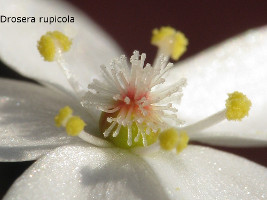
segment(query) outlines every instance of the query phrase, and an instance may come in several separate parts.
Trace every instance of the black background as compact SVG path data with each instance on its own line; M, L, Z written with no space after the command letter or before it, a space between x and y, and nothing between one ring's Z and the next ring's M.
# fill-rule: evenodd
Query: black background
M202 50L250 28L256 27L267 24L267 1L261 0L226 0L222 1L216 0L178 0L168 1L164 0L152 1L132 1L128 0L110 1L98 1L68 0L73 4L81 9L103 27L118 43L129 56L135 49L147 53L148 61L151 62L156 53L156 49L150 45L151 29L165 25L170 25L184 32L190 41L188 50L182 59L184 59L197 53ZM33 162L23 162L19 163L0 163L0 196L1 198L12 183L26 168L30 166ZM267 166L267 148L216 148L233 153L244 157L262 165ZM15 79L22 79L28 81L30 79L25 79L0 63L1 67L0 76Z

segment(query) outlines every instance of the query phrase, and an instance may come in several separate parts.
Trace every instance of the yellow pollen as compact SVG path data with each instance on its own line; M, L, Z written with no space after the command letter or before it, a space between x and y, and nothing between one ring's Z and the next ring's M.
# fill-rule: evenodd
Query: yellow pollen
M178 31L171 27L167 26L168 27L162 27L159 29L153 29L152 34L151 43L159 48L160 48L161 51L169 56L174 60L178 60L183 54L186 51L188 43L188 40L182 32Z
M181 131L179 136L179 140L177 145L176 148L176 152L179 153L183 151L187 146L189 141L189 137L185 131Z
M187 48L188 42L187 38L185 36L182 32L177 32L174 37L173 48L172 52L171 57L173 60L178 60L181 56L182 55L184 54Z
M185 131L181 131L180 134L176 129L172 128L162 132L159 137L159 140L161 148L165 150L171 150L175 148L176 148L176 152L179 153L184 150L187 146L189 141L189 138L186 132Z
M57 48L64 52L68 51L70 49L72 42L67 36L62 33L58 31L54 31L52 32L48 32L44 35L42 36L38 42L38 46L37 46L40 53L43 56L45 61L50 61L50 62L55 60L56 52Z
M252 104L250 100L243 94L239 92L235 91L234 93L228 94L229 98L226 101L226 118L229 120L236 120L240 121L241 120L246 116L248 116L249 111Z
M68 135L73 136L77 136L84 128L86 124L85 123L81 118L77 116L74 116L70 118L66 124L66 131Z
M153 29L152 34L151 43L157 45L155 44L165 39L166 38L174 35L176 31L174 28L168 26L166 27L162 27L159 29Z
M177 144L179 138L178 133L174 128L172 128L167 130L166 130L162 132L159 136L160 145L162 149L166 150L170 150L174 149Z
M73 111L72 110L69 106L65 106L64 108L60 109L60 110L58 114L59 115L56 115L54 119L55 123L56 126L59 127L60 127L65 120L69 117L71 116Z

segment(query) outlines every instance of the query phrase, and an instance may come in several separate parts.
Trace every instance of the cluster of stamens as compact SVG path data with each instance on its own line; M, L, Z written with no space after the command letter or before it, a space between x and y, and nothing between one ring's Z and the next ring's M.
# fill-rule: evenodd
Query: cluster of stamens
M146 56L145 54L139 55L139 51L135 51L130 59L131 67L129 67L125 55L113 60L109 67L102 65L101 68L103 76L105 81L94 80L88 87L89 90L84 97L82 103L83 107L93 106L105 113L114 113L115 116L106 117L110 125L104 132L104 137L108 137L112 133L112 137L117 137L122 126L127 127L128 131L128 138L127 143L130 147L132 144L132 128L134 123L137 126L138 132L134 140L136 143L142 136L143 145L147 146L146 134L148 135L152 132L156 133L169 127L166 121L171 120L179 125L183 123L182 121L178 119L176 114L177 110L170 101L170 99L175 93L178 102L182 95L182 88L186 85L186 80L183 78L176 83L168 87L160 88L160 87L165 81L164 74L174 65L171 63L166 64L166 58L161 56L153 67L149 64L144 64Z

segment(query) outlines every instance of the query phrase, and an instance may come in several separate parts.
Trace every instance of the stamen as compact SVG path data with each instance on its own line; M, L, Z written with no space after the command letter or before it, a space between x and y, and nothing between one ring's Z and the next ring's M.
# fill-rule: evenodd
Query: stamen
M94 136L83 131L77 136L83 140L89 143L98 147L113 147L113 145L109 142L100 138Z
M55 125L58 127L62 126L66 128L66 130L67 134L73 136L77 136L84 128L86 124L85 123L80 117L72 115L73 111L72 110L69 106L66 106L59 110L58 116L57 114L54 119L55 121Z
M188 44L188 40L187 39L182 32L178 31L171 27L162 27L159 29L154 29L152 33L152 36L151 43L159 48L159 50L158 55L163 54L168 57L170 57L174 60L178 60L181 56L186 50Z
M66 126L66 131L68 135L72 136L76 136L82 131L83 131L86 124L84 122L81 118L77 116L74 116L72 117L67 121Z
M225 114L225 109L223 110L218 112L198 122L188 126L184 127L185 130L189 133L194 133L194 132L203 130L221 122L222 121L226 119Z
M162 149L168 151L170 151L174 149L175 148L177 154L182 152L187 146L189 141L189 138L186 132L184 131L178 131L172 128L167 130L166 130L160 134L159 139L159 141L149 146L145 147L136 147L132 149L132 152L138 155L143 155L141 156L148 155L152 155Z
M72 43L72 41L65 35L58 31L53 31L55 32L48 32L44 35L42 36L38 42L38 49L40 53L43 57L45 61L50 61L50 62L55 60L56 54L58 47L61 51L65 52L69 50Z
M161 133L159 137L160 145L162 149L167 150L171 150L175 148L176 148L176 152L179 153L187 147L189 140L189 138L186 132L184 131L178 132L176 129L172 128Z
M236 91L236 92L227 95L229 96L229 97L226 102L226 118L229 120L236 120L240 121L246 116L248 116L248 113L252 104L251 105L251 101L245 95L241 93Z
M246 115L247 117L251 106L252 105L250 100L245 95L237 91L227 95L230 97L226 100L226 108L194 124L188 126L183 128L189 133L193 133L196 131L200 131L207 128L219 123L220 122L226 119L230 121L233 120L237 121L241 121Z
M179 135L178 143L176 148L176 152L177 154L182 152L187 146L189 141L189 138L186 132L185 131L181 131Z
M55 116L54 121L55 121L55 125L58 127L62 126L63 125L65 126L66 123L69 118L70 117L72 116L72 112L73 112L71 108L68 106L63 107L65 108L60 109L59 114Z
M85 126L86 126L85 122L78 116L73 116L72 113L73 112L71 108L68 106L63 107L65 108L60 109L60 110L57 116L55 116L55 122L57 127L61 126L66 128L66 131L68 135L73 136L77 136L81 138L83 140L93 145L101 147L112 147L111 143L100 138L94 136L83 131Z
M62 33L58 31L53 31L55 32L48 32L44 35L42 36L38 42L38 48L39 52L43 57L45 61L50 61L48 62L56 61L57 63L63 71L69 83L79 97L83 96L84 92L84 91L77 77L71 71L71 69L66 62L63 56L63 53L68 51L70 49L72 42L67 36Z
M167 130L161 133L159 137L160 144L161 148L163 148L165 150L172 150L177 145L178 139L178 134L176 130L174 129L171 129Z

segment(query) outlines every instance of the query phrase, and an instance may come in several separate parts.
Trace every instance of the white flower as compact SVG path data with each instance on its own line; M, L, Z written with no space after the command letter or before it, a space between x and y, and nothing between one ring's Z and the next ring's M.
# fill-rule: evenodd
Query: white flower
M19 0L9 1L1 0L0 12L7 16L49 16L53 15L62 16L70 15L75 16L75 24L57 24L47 25L35 23L21 24L1 23L0 54L1 59L12 68L24 75L32 78L42 83L45 87L37 86L32 84L5 80L1 79L0 89L1 93L0 157L2 161L19 161L36 159L45 154L17 180L6 195L5 199L161 199L264 199L267 195L267 169L237 156L208 148L190 144L180 155L162 151L149 155L138 156L126 150L115 148L99 148L73 137L69 137L57 128L52 126L55 113L63 106L69 105L86 121L89 133L97 133L99 112L87 112L82 108L63 74L56 64L43 63L35 48L36 42L42 34L49 30L61 30L76 38L71 51L67 57L68 63L75 67L73 72L82 84L80 88L83 92L93 78L98 77L99 66L108 62L120 54L117 46L95 25L76 10L61 2L55 2L36 0L23 1ZM186 77L189 85L185 88L183 99L179 107L179 116L189 124L196 122L222 109L227 93L237 90L244 92L249 96L253 104L250 116L239 123L229 122L224 122L190 135L191 140L228 146L257 146L266 145L267 141L266 124L263 119L267 109L265 102L267 98L267 88L264 83L266 78L267 28L263 27L232 39L224 44L202 53L174 68L167 77L167 83L176 82L177 76Z

